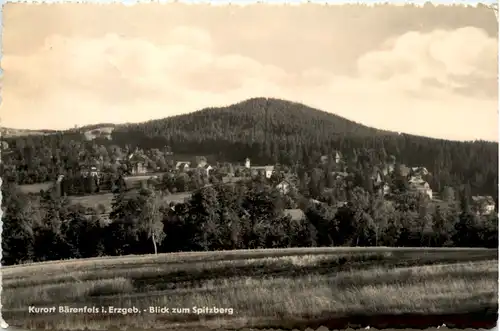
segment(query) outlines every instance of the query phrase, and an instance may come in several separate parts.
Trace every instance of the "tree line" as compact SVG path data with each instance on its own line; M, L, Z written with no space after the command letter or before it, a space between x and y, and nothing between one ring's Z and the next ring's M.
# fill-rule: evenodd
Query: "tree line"
M397 180L393 181L393 194L385 197L377 192L371 193L359 186L346 186L346 200L322 202L306 197L296 188L284 194L265 178L257 176L251 180L228 184L221 183L196 190L187 202L172 204L161 191L147 187L131 191L119 189L114 193L112 211L108 219L103 219L95 209L91 215L84 206L71 204L67 198L46 191L35 203L35 197L21 193L14 183L6 182L2 186L4 212L3 217L2 264L9 265L28 262L104 256L169 252L267 248L344 246L357 246L498 247L498 219L495 213L489 216L477 216L470 203L470 190L466 188L455 194L450 194L437 204L423 195L397 187ZM287 212L290 208L303 212L303 217L293 217Z

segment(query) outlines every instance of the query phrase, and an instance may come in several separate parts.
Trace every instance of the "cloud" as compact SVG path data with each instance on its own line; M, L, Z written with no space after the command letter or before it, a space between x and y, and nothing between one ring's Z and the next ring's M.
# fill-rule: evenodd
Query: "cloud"
M416 32L407 33L386 43L386 49L367 53L358 60L358 70L361 76L368 77L383 81L392 81L405 88L411 90L420 89L424 92L427 87L432 89L439 88L454 92L458 91L473 96L484 96L497 97L497 40L488 36L483 30L471 27L467 27L451 31L436 30L427 34ZM482 80L482 84L477 84L478 80Z
M387 41L377 49L363 55L357 59L358 74L353 76L340 76L313 64L307 70L287 71L274 64L264 63L244 54L229 53L218 50L214 37L202 28L194 26L179 26L164 32L166 36L163 43L153 43L143 39L127 37L111 33L98 38L77 36L65 37L53 35L46 38L44 45L30 55L10 55L6 45L1 65L4 70L1 113L6 126L30 128L65 128L77 124L144 121L192 111L210 106L226 105L256 96L277 97L301 102L376 127L419 134L456 139L486 138L498 140L497 96L491 87L493 81L496 92L496 40L489 37L479 29L465 28L452 31L437 31L427 34L410 32ZM292 53L276 48L281 57L299 56L316 50L306 49Z

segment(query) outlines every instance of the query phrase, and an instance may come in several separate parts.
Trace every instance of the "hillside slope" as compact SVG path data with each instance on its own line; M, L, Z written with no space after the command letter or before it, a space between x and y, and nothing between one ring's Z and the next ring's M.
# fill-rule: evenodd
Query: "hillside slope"
M115 145L133 150L137 147L144 149L171 147L175 155L211 155L217 161L241 162L247 157L251 158L253 164L280 163L289 165L300 164L312 166L318 163L320 155L330 154L335 150L340 150L348 160L362 156L367 164L375 165L386 161L389 155L394 155L399 162L412 166L425 166L434 176L430 183L433 190L440 192L445 185L458 186L469 183L473 193L496 195L498 188L498 143L484 141L460 142L401 134L371 128L330 113L322 111L297 103L277 99L253 98L227 107L209 108L187 114L140 123L116 125L104 124L87 126L78 130L70 130L52 135L8 138L11 153L2 160L7 164L16 165L17 181L23 183L41 182L54 179L61 170L61 160L67 169L72 169L79 161L78 150L94 151L89 153L99 153L96 148L100 145L106 146ZM105 137L93 137L89 142L83 133L107 126L111 134Z
M253 98L225 107L207 108L191 113L141 123L124 125L116 127L114 134L121 139L132 132L138 136L143 135L145 139L162 136L166 138L175 137L181 137L190 134L206 136L216 139L229 140L233 138L250 139L254 142L262 142L271 135L291 139L298 137L311 137L321 135L327 135L332 137L349 135L358 136L392 135L392 132L375 129L346 119L337 115L309 107L302 104L278 99L264 98Z

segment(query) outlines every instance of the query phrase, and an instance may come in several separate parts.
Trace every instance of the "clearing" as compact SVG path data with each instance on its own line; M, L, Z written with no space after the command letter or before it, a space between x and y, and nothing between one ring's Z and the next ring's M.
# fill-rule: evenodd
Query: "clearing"
M108 127L104 126L106 127L100 127L89 130L84 132L83 134L86 140L93 140L97 138L105 138L109 140L112 140L112 132L113 132L115 128L113 127Z
M326 326L330 320L359 315L432 314L460 314L498 310L498 250L445 248L347 248L306 248L177 253L155 255L114 257L48 262L2 268L3 284L2 302L4 319L13 326L28 328L53 328L76 329L86 326L90 329L122 325L144 329L148 328L177 329L189 327L198 329L202 326L234 328L249 327L285 328L297 326L305 321L309 327L315 320ZM28 306L43 307L93 307L102 313L55 313L28 314ZM111 312L109 306L134 309L135 312ZM204 308L219 308L219 314ZM174 313L174 308L180 308L179 313Z
M32 184L23 184L18 186L19 189L22 193L27 194L39 194L41 190L47 191L54 186L54 182L52 181L47 181L47 182Z
M100 204L104 206L107 213L111 212L113 197L113 193L105 193L103 194L99 194L80 196L73 196L69 197L71 203L76 204L78 203L82 205L87 208L94 208ZM181 193L177 193L166 195L164 199L165 199L166 203L174 202L177 203L183 203L187 198L191 197L191 192L185 192Z

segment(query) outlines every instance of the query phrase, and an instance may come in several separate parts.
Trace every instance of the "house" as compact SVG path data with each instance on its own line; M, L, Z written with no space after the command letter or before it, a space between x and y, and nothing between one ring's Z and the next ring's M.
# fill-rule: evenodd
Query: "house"
M328 159L329 159L327 155L322 155L320 158L320 163L322 164L326 164L328 163Z
M473 196L472 199L473 205L473 209L477 214L482 216L487 215L494 213L495 209L495 203L494 199L490 196Z
M377 170L376 169L373 173L371 178L373 182L373 184L377 186L383 183L383 176L381 172Z
M408 183L411 184L409 185L416 184L420 183L424 181L422 178L423 177L417 176L412 176L408 179Z
M170 146L164 146L162 150L164 155L167 156L171 156L173 155L173 151L172 153Z
M147 173L147 169L143 162L139 162L133 163L131 167L131 171L132 175L141 175Z
M337 179L335 180L346 178L349 174L346 172L339 172L335 171L330 173L334 179Z
M58 175L56 182L54 186L55 186L56 195L59 197L61 197L64 193L62 189L62 182L64 179L64 175Z
M93 177L98 177L100 173L99 169L95 166L81 165L80 168L80 174L85 178L90 176Z
M417 167L412 167L410 171L410 173L412 176L416 176L423 177L429 174L429 171L424 167L421 166Z
M214 170L213 169L213 167L211 165L207 164L206 163L203 167L203 169L207 176L211 175L210 174L210 171Z
M340 152L339 151L335 151L334 155L335 159L335 163L338 164L342 161L342 156Z
M385 183L383 186L382 191L384 196L388 195L391 191L391 189L389 185L390 184Z
M285 180L282 180L276 187L276 189L283 194L287 194L290 192L290 188L292 187L291 183Z
M410 190L418 192L426 195L431 199L433 198L433 194L432 190L427 182L419 177L411 177L409 181L409 186Z
M146 161L144 156L141 155L136 153L133 153L129 155L128 160L130 166L130 170L131 174L135 176L140 175L147 173L147 169L145 165Z
M175 169L178 170L186 171L190 168L191 162L187 161L178 161L175 166Z
M207 165L207 160L204 158L199 158L197 161L197 167L200 168L205 168Z
M334 206L337 208L341 208L345 206L347 206L348 202L346 201L341 201L337 202Z
M383 175L386 176L391 174L394 172L396 164L396 160L394 156L390 156L387 160L382 170Z
M410 175L411 169L405 165L404 164L400 164L402 165L399 165L399 171L401 175L402 176L404 177L408 177Z
M255 176L259 174L263 175L267 178L270 179L274 171L274 166L269 166L271 165L265 166L251 166L250 159L246 157L245 164L245 168L250 170L252 176Z
M395 166L392 164L386 164L383 169L382 172L384 176L385 176L389 175L393 173L395 169Z
M251 174L254 176L259 175L259 174L264 176L268 179L271 178L272 175L274 171L274 166L259 166L255 167L251 167Z

